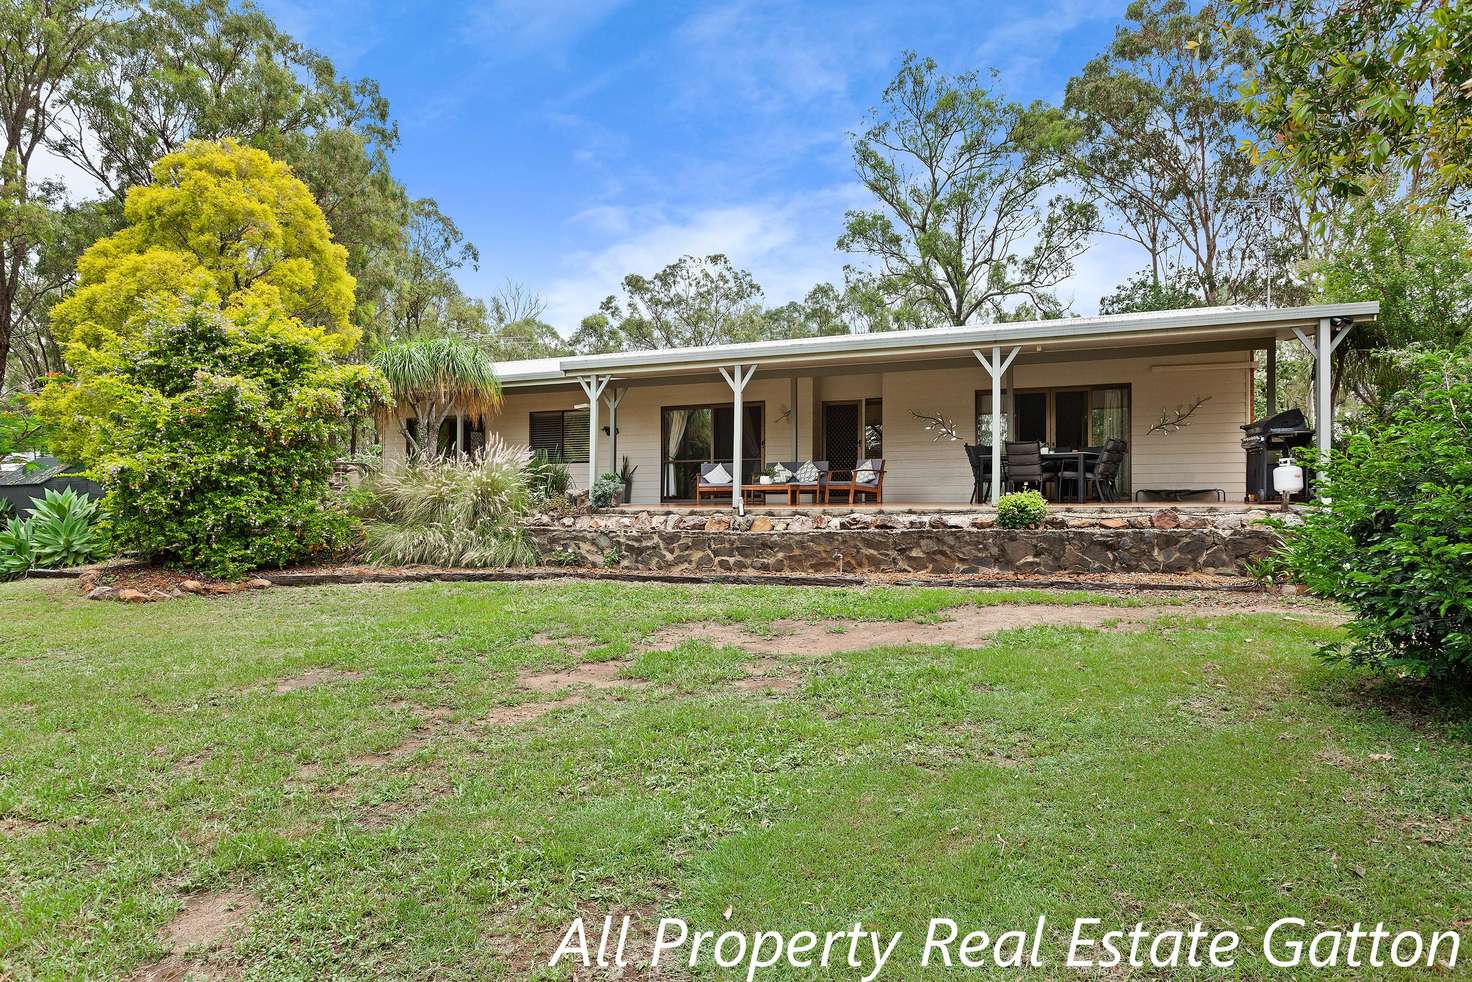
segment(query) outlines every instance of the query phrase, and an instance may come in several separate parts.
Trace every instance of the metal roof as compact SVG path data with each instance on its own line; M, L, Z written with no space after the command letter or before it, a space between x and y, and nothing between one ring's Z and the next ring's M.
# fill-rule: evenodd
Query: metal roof
M62 475L70 469L77 469L49 456L40 456L34 460L13 468L8 467L0 471L0 486L24 486L39 485L54 477Z
M1379 312L1379 302L1367 302L1282 308L1230 306L875 333L828 336L505 362L497 366L499 378L508 386L544 384L590 374L655 375L662 370L685 371L736 363L816 364L888 356L921 357L1000 345L1066 343L1111 338L1205 340L1209 335L1266 333L1287 337L1293 328L1313 327L1321 318L1373 319Z

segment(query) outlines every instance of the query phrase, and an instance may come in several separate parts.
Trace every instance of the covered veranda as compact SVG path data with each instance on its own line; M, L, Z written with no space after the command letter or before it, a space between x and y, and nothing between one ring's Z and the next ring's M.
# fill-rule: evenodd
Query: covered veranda
M1307 414L1323 421L1313 436L1321 451L1332 441L1330 355L1357 323L1375 317L1377 303L1272 309L1214 308L645 351L503 363L499 369L506 396L498 413L486 421L486 433L574 461L574 486L589 487L605 472L622 472L629 480L626 509L761 509L764 514L794 507L789 496L774 491L755 504L743 487L758 484L775 464L826 461L834 471L850 470L865 458L885 461L882 501L829 502L840 510L975 509L1005 491L1007 441L1029 441L1073 455L1114 437L1129 448L1116 501L1089 505L1124 509L1161 507L1150 491L1182 491L1181 507L1238 508L1246 497L1242 425L1277 409L1272 400L1278 342L1298 340L1314 357L1316 396ZM692 493L701 471L718 462L734 479L717 501ZM795 507L822 511L826 504L809 493ZM1255 395L1258 369L1267 375L1265 405ZM1159 420L1185 414L1179 425L1161 431ZM1060 496L1077 508L1077 484ZM987 485L977 495L977 470L983 470ZM972 468L976 454L991 466Z

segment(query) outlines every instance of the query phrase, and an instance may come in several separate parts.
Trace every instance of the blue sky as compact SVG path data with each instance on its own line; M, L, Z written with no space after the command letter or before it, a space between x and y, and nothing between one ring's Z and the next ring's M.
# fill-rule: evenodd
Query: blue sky
M460 277L467 292L484 297L509 277L539 291L549 303L547 319L566 334L629 272L651 273L686 253L724 252L755 275L771 304L798 297L819 280L840 281L846 257L834 249L845 209L867 204L867 192L855 182L846 140L890 79L905 47L935 57L947 71L995 68L1013 99L1058 99L1068 78L1109 41L1124 1L1040 0L1001 3L865 2L636 3L613 0L502 0L416 4L377 0L259 0L283 28L329 56L349 75L374 77L389 99L403 136L393 167L415 196L434 196L481 250L481 268ZM1100 295L1144 263L1114 240L1102 240L1090 250L1065 295L1080 313L1094 312Z

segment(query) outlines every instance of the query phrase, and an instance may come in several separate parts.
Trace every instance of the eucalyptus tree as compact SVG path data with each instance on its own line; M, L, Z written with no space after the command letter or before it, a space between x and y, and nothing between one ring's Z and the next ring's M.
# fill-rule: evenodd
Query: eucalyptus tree
M408 220L402 229L402 246L397 256L389 294L375 326L385 340L409 338L433 329L443 329L454 301L462 296L453 274L462 269L479 269L479 254L452 219L445 215L433 199L421 198L411 203Z
M394 341L380 348L371 359L371 364L380 371L389 384L391 392L390 408L412 455L437 452L439 428L447 417L456 412L473 414L493 412L501 403L502 391L493 360L478 346L469 340L451 335Z
M0 124L5 142L0 160L0 389L3 385L16 325L27 318L23 296L33 254L53 232L53 210L61 193L58 185L33 182L31 170L70 88L89 65L101 38L114 24L118 6L106 0L9 0L0 6Z
M1071 274L1073 260L1083 251L1094 223L1094 208L1058 193L1076 131L1056 109L1039 104L1027 106L1005 101L983 86L974 72L951 77L941 73L933 60L908 51L864 130L850 137L858 177L877 200L877 207L849 211L837 248L870 257L875 286L890 304L929 309L946 323L961 324L999 316L1008 301L1041 302Z
M1104 232L1136 242L1148 253L1151 290L1174 291L1180 282L1171 267L1183 268L1202 302L1209 304L1264 299L1269 279L1292 265L1301 243L1294 240L1296 204L1287 182L1261 170L1241 148L1251 134L1238 105L1238 87L1262 49L1250 29L1222 24L1209 6L1196 10L1185 0L1133 0L1109 47L1067 84L1064 105L1083 136L1073 155L1078 178L1104 207Z
M193 140L234 138L289 163L311 191L339 242L349 249L349 270L357 280L363 318L374 316L393 277L393 263L409 213L408 197L390 173L388 157L399 139L387 102L373 81L343 79L328 58L300 44L248 0L126 0L126 12L101 36L89 63L68 82L64 111L56 115L47 133L49 150L74 164L119 204L131 187L151 181L152 162Z
M684 256L649 277L632 272L622 280L623 300L611 295L602 302L598 314L586 318L570 343L581 353L701 346L755 338L759 335L760 299L763 291L749 272L735 267L725 255L715 254L703 257Z

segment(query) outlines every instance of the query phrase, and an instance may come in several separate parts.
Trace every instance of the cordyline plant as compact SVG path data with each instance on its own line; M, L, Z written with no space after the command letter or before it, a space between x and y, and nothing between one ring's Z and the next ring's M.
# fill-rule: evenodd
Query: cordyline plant
M399 341L386 345L373 356L372 363L388 381L392 394L392 401L380 411L380 425L395 419L412 455L435 452L439 426L449 414L456 411L472 414L493 412L500 404L502 392L492 359L474 344L450 335ZM410 420L416 421L413 430L409 425Z

